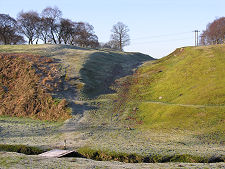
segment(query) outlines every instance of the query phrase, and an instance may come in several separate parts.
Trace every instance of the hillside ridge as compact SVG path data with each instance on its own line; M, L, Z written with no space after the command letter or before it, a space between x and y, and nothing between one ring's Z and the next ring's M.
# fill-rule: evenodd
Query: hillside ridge
M45 75L39 80L46 85L41 84L42 88L47 89L47 92L51 94L57 105L59 101L64 99L70 104L66 105L70 107L73 115L83 114L86 110L95 109L95 107L87 104L84 100L96 97L100 95L115 92L110 87L116 79L129 74L132 74L134 68L146 61L154 59L141 53L133 53L129 52L127 53L119 51L101 50L91 49L65 45L49 45L0 45L0 52L3 56L9 55L16 58L23 58L24 61L28 61L32 65L29 69L34 68L40 76L40 70L45 68ZM47 62L41 62L36 58L44 58ZM0 59L4 61L5 56ZM52 63L55 66L51 67Z
M219 139L224 142L225 99L225 88L224 84L225 78L225 45L215 45L213 46L189 47L179 48L164 58L151 62L147 62L137 69L137 71L124 82L118 90L118 97L115 106L116 113L115 114L120 116L121 121L126 121L132 126L145 129L165 129L170 130L176 128L183 130L189 130L212 135L217 134Z

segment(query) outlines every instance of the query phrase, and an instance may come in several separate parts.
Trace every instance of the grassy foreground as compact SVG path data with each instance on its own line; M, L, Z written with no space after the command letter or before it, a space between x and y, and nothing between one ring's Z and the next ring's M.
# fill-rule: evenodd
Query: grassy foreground
M132 169L147 169L152 168L156 169L167 168L171 169L178 168L208 168L215 169L222 168L224 167L224 163L125 163L114 161L97 161L81 158L41 158L38 156L29 156L21 154L13 153L0 152L0 165L2 169L13 168L21 169L28 168L44 168L65 169L75 169L73 168L80 169L88 168L111 169L127 168Z
M125 53L106 51L99 51L60 45L35 45L31 46L21 45L17 46L0 46L0 51L4 53L33 53L53 59L61 72L64 86L59 93L72 100L84 115L81 120L77 120L75 116L63 124L59 122L55 123L22 118L0 117L0 144L25 144L31 146L50 148L62 148L66 139L68 148L79 151L87 157L97 160L114 160L130 162L145 162L149 161L160 162L167 161L208 162L219 159L224 159L224 128L223 123L224 117L223 98L223 86L220 79L219 71L213 71L205 73L198 67L208 68L209 59L221 60L215 65L215 70L223 71L224 55L224 45L219 46L192 48L191 47L179 49L174 53L162 59L152 62L148 62L139 68L134 75L124 77L132 72L132 68L145 61L144 57L139 58L132 53ZM79 159L58 159L46 160L31 156L23 156L19 154L0 152L0 166L16 166L14 158L19 159L17 164L30 166L39 166L37 162L44 166L55 166L54 162L58 161L65 166L74 166ZM215 87L217 102L208 102L204 96L202 99L192 98L192 89L195 93L199 87L199 98L203 94L209 98L215 93L205 89L210 80L209 76L215 79L211 82ZM191 68L187 78L183 79L173 78L181 76L182 72L178 72L183 65L185 75L197 58L202 58L195 65L196 71ZM93 167L92 162L85 160L81 168ZM118 80L118 84L111 88L113 79L125 77ZM137 164L132 168L145 168L144 164ZM215 47L216 54L207 58L209 51L213 52ZM118 93L108 94L119 86ZM58 105L60 99L53 99L54 105ZM109 168L119 168L114 162ZM199 71L205 76L194 76ZM111 60L104 65L109 56ZM194 88L189 89L187 83ZM174 165L169 163L162 166ZM179 90L179 97L175 94ZM204 57L207 61L201 61ZM99 98L87 100L99 96ZM224 167L224 163L218 165ZM20 157L26 159L24 162ZM83 99L86 101L76 101ZM201 79L205 82L200 83ZM28 164L29 160L33 162Z
M99 161L117 161L129 163L158 163L173 162L194 163L210 163L221 162L225 162L225 156L219 156L203 157L186 154L178 154L168 155L154 154L148 155L146 156L134 153L129 153L131 154L119 152L107 150L100 150L94 149L86 146L78 149L78 151L70 154L71 155L67 155L67 157L79 157L91 159ZM11 152L15 152L24 154L29 155L37 155L42 153L48 151L47 149L43 149L36 147L29 146L23 145L0 144L0 151Z

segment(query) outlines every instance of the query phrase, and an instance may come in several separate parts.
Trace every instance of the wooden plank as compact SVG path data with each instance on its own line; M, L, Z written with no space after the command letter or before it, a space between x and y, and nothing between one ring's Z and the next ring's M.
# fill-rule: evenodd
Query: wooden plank
M47 152L40 154L39 155L39 156L46 157L50 157L54 158L55 156L55 158L62 157L75 151L67 150L54 149L52 150L51 150Z

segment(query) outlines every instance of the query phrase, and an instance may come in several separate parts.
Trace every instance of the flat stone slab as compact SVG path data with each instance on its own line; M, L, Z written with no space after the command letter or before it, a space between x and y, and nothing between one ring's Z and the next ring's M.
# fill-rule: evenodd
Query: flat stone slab
M48 157L57 158L62 157L75 151L67 150L54 149L52 150L51 150L47 152L45 152L41 154L38 155L44 157Z

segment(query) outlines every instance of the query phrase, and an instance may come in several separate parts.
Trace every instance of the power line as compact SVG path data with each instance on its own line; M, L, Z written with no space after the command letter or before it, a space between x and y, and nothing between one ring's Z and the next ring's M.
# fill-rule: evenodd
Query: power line
M152 41L138 42L134 42L131 44L145 44L156 43L161 42L159 43L170 42L184 40L191 40L191 37L187 38L183 38L175 39L171 39L166 41L162 40L158 41Z
M201 32L197 30L194 31L184 32L169 34L165 34L153 36L145 37L141 37L133 39L130 40L134 41L134 42L131 43L133 44L145 44L158 43L162 43L169 42L178 41L183 40L181 41L187 40L191 40L191 37L187 38L171 39L165 41L165 40L152 41L136 42L135 41L141 39L150 39L164 37L172 36L176 35L189 34L192 32L195 32L195 46L198 46L199 45L198 40L199 42L198 37L198 32Z
M184 32L169 34L165 34L153 36L148 36L142 37L131 39L132 40L146 39L150 39L155 38L164 37L178 35L191 33L191 31L187 31L189 32Z

